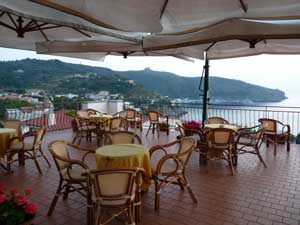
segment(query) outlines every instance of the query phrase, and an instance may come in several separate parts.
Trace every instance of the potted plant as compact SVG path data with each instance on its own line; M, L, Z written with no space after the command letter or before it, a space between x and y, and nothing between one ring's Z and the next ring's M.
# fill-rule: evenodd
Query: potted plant
M169 129L169 124L165 123L167 122L161 122L163 123L159 123L158 127L159 125L159 130L162 131L163 131L167 132Z
M0 182L0 224L3 225L31 225L34 217L37 211L37 206L34 204L28 201L28 199L31 194L31 189L27 188L25 188L22 192L18 192L16 188L13 188L9 189L9 193L5 193L4 190L3 186Z
M188 136L192 136L193 134L193 132L187 130L190 129L196 130L200 128L201 128L201 123L193 120L189 121L188 121L182 124L185 129L187 129L186 134Z
M201 127L201 123L194 120L190 120L192 121L188 121L184 123L183 122L183 126L188 129L196 129Z

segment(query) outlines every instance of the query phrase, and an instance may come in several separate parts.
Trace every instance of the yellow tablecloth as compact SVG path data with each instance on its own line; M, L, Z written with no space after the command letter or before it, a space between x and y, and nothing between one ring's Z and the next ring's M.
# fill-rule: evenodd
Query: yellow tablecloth
M233 130L237 132L238 132L238 128L239 130L238 126L230 124L206 124L205 127L205 129L210 129L221 128L225 128Z
M90 115L89 118L93 119L100 122L103 122L107 120L112 118L114 116L110 115Z
M10 138L17 136L17 134L16 129L8 128L0 128L0 158L3 158L5 156L6 150L7 150Z
M142 190L147 191L151 183L151 175L152 177L151 169L151 165L150 156L149 152L147 148L141 145L129 144L120 144L116 145L109 145L101 147L96 150L96 160L98 169L113 168L120 168L125 167L130 168L139 167L145 169L145 175L143 178Z

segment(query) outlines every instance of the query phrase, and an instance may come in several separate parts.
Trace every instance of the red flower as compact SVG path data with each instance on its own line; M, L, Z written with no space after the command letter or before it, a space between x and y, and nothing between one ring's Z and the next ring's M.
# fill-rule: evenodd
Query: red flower
M16 196L17 190L16 188L15 188L10 188L9 190L10 194L14 196L15 194Z
M25 205L27 202L27 197L26 196L18 195L15 197L15 202L19 205Z
M24 191L25 195L31 195L32 194L32 190L29 188L24 188Z
M3 194L4 192L4 187L2 183L0 183L0 194Z
M28 214L35 214L37 211L37 206L36 205L32 203L28 203L25 207L25 212Z
M6 199L4 194L0 194L0 204L4 202Z

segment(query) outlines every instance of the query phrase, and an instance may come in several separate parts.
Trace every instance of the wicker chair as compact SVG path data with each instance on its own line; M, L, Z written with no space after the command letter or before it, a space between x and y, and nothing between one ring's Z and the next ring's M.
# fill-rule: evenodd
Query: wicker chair
M290 129L290 125L286 124L284 124L281 122L277 120L265 118L261 118L258 120L261 124L265 125L265 130L263 138L266 143L268 148L270 142L273 143L274 147L274 155L278 154L277 153L277 145L278 143L282 143L287 144L287 150L289 153L290 149L291 136Z
M42 142L46 131L46 127L43 127L34 132L29 132L21 136L18 136L10 139L9 148L6 153L7 157L7 168L10 173L11 171L11 164L16 161L20 162L20 164L23 164L25 160L29 159L34 160L36 166L40 174L42 174L42 171L39 164L37 159L42 156L47 163L50 168L52 166L51 165L49 161L42 151ZM33 142L27 142L25 141L26 137L30 137L28 136L34 136L34 138ZM20 156L16 159L13 159L15 154L17 154ZM19 142L15 144L15 140L18 140Z
M97 132L97 126L95 122L85 119L81 117L75 117L76 130L75 135L73 139L72 143L75 143L78 138L78 144L80 144L83 137L84 138L87 140L85 141L91 141L93 137L97 138L97 134L96 136L93 136L92 134Z
M253 127L247 128L243 128L239 130L239 134L236 141L237 146L236 151L237 149L237 154L244 154L248 153L257 155L260 160L263 164L265 168L267 167L261 155L259 150L263 141L264 129L265 129L264 125L258 125ZM236 165L237 163L237 158L236 156L234 164Z
M221 117L209 117L211 118L207 118L205 121L205 124L229 124L229 122L223 118Z
M196 140L197 144L195 148L195 150L199 151L199 162L205 161L205 148L204 133L202 129L200 127L196 129L188 128L184 127L181 120L177 120L176 123L178 129L180 133L180 137L187 137L191 136L192 137Z
M94 109L88 109L86 110L88 113L88 115L106 115L106 113L103 113Z
M120 169L95 170L90 172L90 179L92 188L92 192L95 195L91 197L89 205L94 205L94 210L95 220L93 224L98 225L104 225L108 224L113 220L121 215L125 214L127 219L126 223L133 225L136 220L134 216L135 206L136 204L139 208L141 203L135 204L136 198L136 194L140 192L138 192L139 187L138 183L139 173L142 172L140 169L131 169L124 168Z
M132 132L128 131L119 131L117 132L112 132L106 133L106 144L142 144L141 138L136 134Z
M168 116L160 113L156 111L150 111L147 113L150 124L150 125L147 132L146 137L151 129L152 128L153 135L156 128L158 136L159 138L159 133L160 127L159 129L159 124L164 123L166 123L168 127L169 125L168 120ZM167 129L167 135L169 135L169 129Z
M49 145L49 150L53 158L59 174L59 184L55 195L49 208L48 212L48 216L51 216L54 210L59 197L63 194L63 199L67 198L69 193L76 192L85 197L87 201L87 204L90 198L89 185L88 179L89 167L84 163L86 156L90 153L94 153L94 151L89 149L85 149L64 141L62 140L52 141ZM84 154L81 160L74 159L70 159L69 148L74 148L72 149L78 150L84 153ZM88 205L88 222L92 216L92 207ZM91 224L90 222L87 224Z
M153 179L155 183L155 209L158 210L160 206L160 196L161 190L171 184L179 184L182 190L186 189L188 192L194 203L197 203L197 199L195 197L185 176L186 166L191 155L196 145L195 140L191 137L183 137L183 138L167 144L154 146L149 150L153 167Z
M20 120L7 120L2 122L4 128L11 128L16 130L17 136L21 136L22 134L22 130L21 125L22 125Z
M235 137L237 134L234 130L225 128L214 128L216 129L211 129L206 131L204 134L206 145L206 150L207 158L211 158L222 159L227 160L229 164L231 169L232 175L234 175L234 167L233 169L234 164L233 163L235 151Z
M119 112L113 115L115 117L122 117L126 119L127 123L127 130L129 127L133 127L134 129L139 128L140 128L141 133L142 131L143 118L141 113L133 109L126 109L126 110Z
M104 128L105 132L116 132L124 130L126 130L126 125L127 123L125 118L121 117L114 117L112 118L107 120L101 123L100 122L100 127Z
M76 114L77 114L77 117L85 119L89 119L89 114L88 110L78 110Z

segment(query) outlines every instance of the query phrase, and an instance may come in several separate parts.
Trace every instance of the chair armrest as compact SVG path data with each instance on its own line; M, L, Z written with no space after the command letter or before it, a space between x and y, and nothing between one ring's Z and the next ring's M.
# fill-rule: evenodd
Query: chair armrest
M67 173L68 177L69 177L74 180L77 180L77 178L72 177L71 173L70 172L70 171L74 165L80 166L83 170L82 174L81 175L85 176L89 174L90 172L89 167L85 164L78 160L74 160L70 159L66 161L66 162L70 163L67 168Z
M154 146L149 149L150 157L151 159L151 156L155 153L153 152L159 151L163 151L165 154L166 156L168 154L166 149L159 145L155 145L157 146Z
M9 148L12 146L14 141L17 140L21 142L25 141L24 140L24 137L22 136L17 136L13 137L9 139L9 143L8 144Z
M28 137L35 136L36 135L36 131L29 131L25 133L22 135L23 138Z
M155 171L158 175L161 174L161 169L164 163L167 163L165 162L171 159L175 161L174 162L176 163L176 169L173 171L172 171L168 173L172 174L178 170L182 164L178 159L178 157L177 159L178 154L168 154L164 156L158 161Z
M290 129L291 131L290 126L289 124L284 124L282 127L282 133L286 133L290 134ZM287 128L286 132L285 129L285 128Z
M180 140L177 140L170 143L161 145L156 145L152 147L149 149L150 154L150 158L152 154L157 150L163 150L167 155L167 150L164 148L169 147L175 144L180 143Z
M85 153L82 158L82 162L84 162L88 154L93 154L95 153L95 149L84 148L79 146L72 143L69 143L68 141L67 145L72 147L78 150L85 152Z

